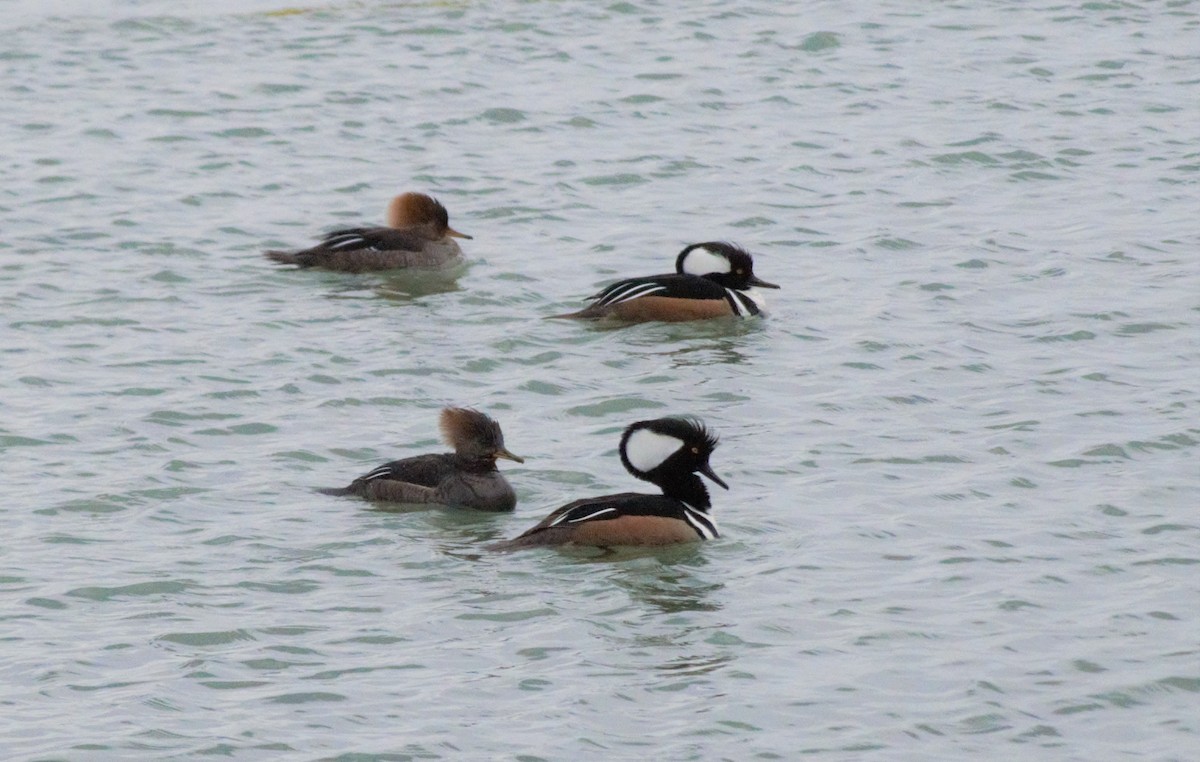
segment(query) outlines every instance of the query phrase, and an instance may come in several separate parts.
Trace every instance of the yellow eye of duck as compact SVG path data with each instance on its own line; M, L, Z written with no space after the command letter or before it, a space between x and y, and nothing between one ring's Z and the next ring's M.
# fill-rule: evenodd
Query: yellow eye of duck
M691 450L694 454L700 454L700 451L698 447L692 447Z

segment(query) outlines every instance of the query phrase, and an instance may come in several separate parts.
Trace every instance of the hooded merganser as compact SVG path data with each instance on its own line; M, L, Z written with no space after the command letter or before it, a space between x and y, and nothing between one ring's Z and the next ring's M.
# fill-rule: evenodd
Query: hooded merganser
M264 256L283 264L295 264L303 268L316 267L347 272L362 272L402 268L443 269L459 265L463 260L462 251L453 238L473 238L450 228L448 221L448 212L440 202L425 194L409 192L396 197L390 202L387 212L387 226L340 229L324 234L320 243L310 248L297 251L266 251Z
M553 317L566 318L597 319L611 316L625 321L666 321L677 322L728 316L746 317L761 314L765 301L756 288L780 288L755 276L751 254L736 246L722 242L707 242L688 245L676 258L676 273L633 278L614 283L592 297L593 303L582 311Z
M496 467L496 459L501 458L523 463L524 459L506 450L500 427L492 418L471 408L446 408L441 411L439 424L445 440L456 452L415 456L387 463L356 479L348 487L321 489L322 493L338 496L355 495L373 500L417 504L435 504L466 507L484 511L512 511L517 499L512 488Z
M658 546L718 538L717 526L708 513L711 503L707 490L696 473L702 474L724 488L729 488L711 469L708 461L718 439L697 419L669 417L637 422L626 428L620 442L620 457L625 467L634 477L659 485L663 494L623 493L578 500L555 510L534 527L515 538L487 546L492 550L513 550L531 547L569 544L593 546Z

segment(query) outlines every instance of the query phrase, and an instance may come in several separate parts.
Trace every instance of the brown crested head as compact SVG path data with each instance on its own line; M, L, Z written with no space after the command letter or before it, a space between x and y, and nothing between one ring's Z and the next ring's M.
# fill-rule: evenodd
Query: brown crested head
M438 238L449 236L470 239L471 236L458 232L449 226L447 210L440 202L427 194L412 192L408 192L395 197L389 204L386 215L387 226L394 228L402 228L422 226L430 226Z
M473 409L467 408L448 407L442 410L439 423L443 438L459 455L474 459L491 459L502 458L524 463L524 458L513 454L505 448L503 434L498 423L487 415Z

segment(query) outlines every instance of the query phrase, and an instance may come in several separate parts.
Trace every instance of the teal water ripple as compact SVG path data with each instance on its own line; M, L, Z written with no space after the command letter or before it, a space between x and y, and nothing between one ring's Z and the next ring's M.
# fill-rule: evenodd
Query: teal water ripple
M734 5L717 0L686 12L636 2L321 6L68 3L54 13L21 3L5 18L8 127L0 268L6 337L0 395L5 586L23 602L5 618L7 751L20 758L151 755L356 759L416 757L655 758L996 758L1024 752L1087 758L1178 756L1192 732L1196 545L1196 348L1195 185L1194 10L1132 3L1071 8ZM713 464L733 489L714 495L721 541L665 551L486 554L478 549L580 496L639 488L616 459L618 433L633 419L671 413L698 413L723 436ZM514 516L378 510L314 493L390 458L437 449L434 413L444 404L472 404L497 415L525 466L507 470L520 498ZM548 320L620 276L666 271L685 243L716 238L747 245L763 277L778 283L766 321L601 328ZM467 233L471 266L444 279L286 271L261 260L260 248L301 245L332 227L378 223L387 197L408 188L434 191Z

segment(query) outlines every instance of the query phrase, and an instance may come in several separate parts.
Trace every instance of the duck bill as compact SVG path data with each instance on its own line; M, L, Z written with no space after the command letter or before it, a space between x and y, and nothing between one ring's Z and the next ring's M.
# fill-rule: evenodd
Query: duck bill
M779 285L768 282L761 279L756 276L752 275L749 281L749 285L763 288L780 289Z
M728 485L719 477L715 473L707 463L697 471L718 485L727 490L729 489Z
M501 459L500 458L520 463L524 463L525 459L502 448L496 451L495 456L496 458Z
M464 239L473 240L472 236L460 232L452 228L448 227L446 233L447 236L460 238Z

